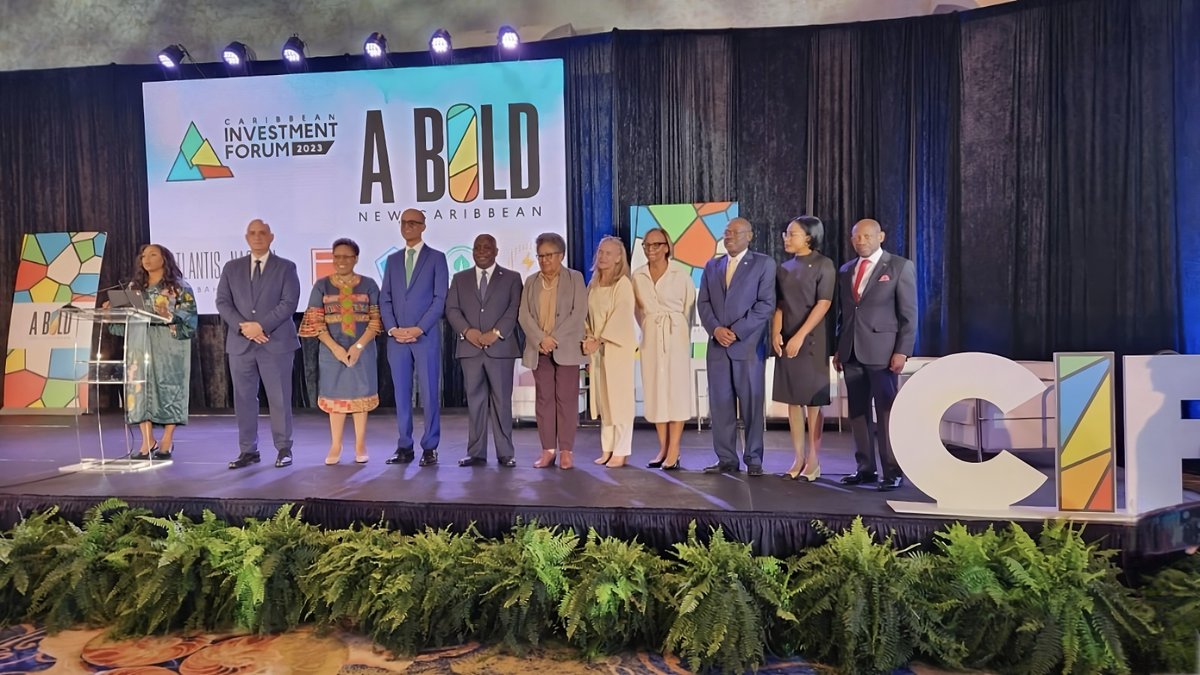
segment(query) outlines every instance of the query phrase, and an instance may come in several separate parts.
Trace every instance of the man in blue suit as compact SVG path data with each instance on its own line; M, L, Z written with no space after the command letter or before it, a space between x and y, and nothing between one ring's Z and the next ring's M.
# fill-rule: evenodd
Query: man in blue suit
M401 215L401 233L405 241L405 248L389 256L386 262L380 302L382 320L386 334L392 338L388 343L388 356L393 379L397 409L398 439L395 454L386 460L386 464L407 464L414 460L412 389L414 370L424 413L425 430L421 439L422 455L419 466L431 466L438 462L437 448L440 438L441 321L444 311L448 285L448 269L444 253L426 246L421 238L426 227L424 212L407 208Z
M294 318L298 305L300 289L296 266L293 262L271 254L270 247L274 237L268 224L256 218L247 226L246 239L251 251L250 255L231 260L222 268L215 305L227 328L226 351L229 358L239 436L239 456L227 466L231 469L238 469L260 461L257 435L260 381L266 392L269 405L273 441L277 452L275 467L291 466L292 460L292 372L295 352L299 346Z
M735 218L727 225L723 238L727 255L710 261L703 271L697 305L702 324L711 336L707 351L707 368L712 436L717 463L705 468L705 473L734 473L740 468L737 446L736 416L739 408L745 427L743 460L750 476L762 476L763 439L765 423L765 335L775 307L776 263L768 256L747 250L752 238L752 226L745 218Z
M462 368L469 412L468 454L457 463L465 467L486 464L489 425L493 433L498 463L504 467L516 467L512 428L512 406L514 362L522 353L517 324L523 286L520 274L495 264L498 250L495 238L489 234L480 234L475 238L473 248L474 267L455 274L451 283L446 309L447 320L457 336L456 356Z

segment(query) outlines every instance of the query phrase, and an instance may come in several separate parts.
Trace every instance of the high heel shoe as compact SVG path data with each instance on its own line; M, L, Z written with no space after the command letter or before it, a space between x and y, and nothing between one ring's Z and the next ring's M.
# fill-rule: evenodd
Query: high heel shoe
M155 460L164 461L171 460L173 457L172 453L173 449L173 446L169 447L164 450L158 449L157 444L151 453L151 458Z
M679 459L677 458L674 464L669 464L662 463L660 469L663 471L674 471L682 469L681 464Z
M151 448L146 451L137 453L131 453L128 459L142 461L151 459L152 454L159 451L159 446L156 440Z
M603 453L602 456L594 460L594 464L601 465L606 465L611 458L613 453Z
M802 480L808 482L813 482L820 477L821 473L819 463L811 472L807 469L798 475L797 480Z
M665 460L665 455L660 458L653 461L647 463L647 468L662 468L664 464Z
M786 480L800 480L800 476L803 475L803 469L798 470L794 473L790 470L786 472L777 474L776 475Z
M325 465L330 466L337 465L340 461L341 450L335 453L329 453L324 461Z

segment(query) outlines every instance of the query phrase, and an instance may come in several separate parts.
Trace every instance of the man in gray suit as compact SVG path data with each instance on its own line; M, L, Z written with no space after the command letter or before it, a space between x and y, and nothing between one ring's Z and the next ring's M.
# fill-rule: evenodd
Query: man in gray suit
M252 254L231 260L223 267L217 291L216 307L227 328L226 351L229 358L239 436L240 455L228 464L230 469L237 469L259 462L257 421L260 403L258 397L260 381L265 389L269 405L273 440L277 453L275 467L291 466L292 460L292 373L294 354L299 345L294 317L298 305L300 289L296 266L293 262L271 254L270 247L274 237L268 224L256 218L247 226L246 239Z
M844 373L851 427L856 447L857 472L843 478L840 483L854 485L876 482L876 444L882 473L876 489L887 491L899 488L904 480L891 446L889 432L890 413L898 388L898 376L914 349L917 314L915 268L911 261L880 249L886 236L877 221L865 218L854 225L850 242L859 256L839 269L838 292L841 310L838 328L838 346L833 365ZM877 424L871 422L872 398Z
M474 239L473 254L475 267L455 274L451 282L446 303L446 318L458 337L455 355L463 370L469 415L468 455L457 462L464 467L486 464L489 423L494 437L499 465L512 468L516 466L512 433L512 405L514 362L521 352L516 327L523 285L519 273L496 265L497 243L491 234L480 234Z

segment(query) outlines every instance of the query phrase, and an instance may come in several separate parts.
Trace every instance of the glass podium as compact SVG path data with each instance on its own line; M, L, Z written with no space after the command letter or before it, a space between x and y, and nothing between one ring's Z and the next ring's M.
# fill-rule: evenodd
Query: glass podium
M139 460L129 458L133 453L133 433L122 412L120 442L114 444L112 419L106 422L101 412L101 393L104 388L118 388L122 411L128 407L129 395L134 388L146 386L146 374L150 361L147 336L150 325L167 323L167 319L147 311L131 308L81 308L67 307L59 310L80 324L75 332L75 372L79 377L75 423L80 463L59 468L60 472L118 472L141 471L169 464L170 460ZM124 336L120 347L108 347L109 354L102 350L104 333Z

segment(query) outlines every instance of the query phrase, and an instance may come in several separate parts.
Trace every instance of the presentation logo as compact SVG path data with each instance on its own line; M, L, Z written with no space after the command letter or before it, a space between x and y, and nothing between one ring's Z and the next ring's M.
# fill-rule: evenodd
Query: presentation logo
M202 136L194 121L189 124L180 146L180 150L167 178L167 182L198 181L220 178L232 178L234 175L230 168L222 164L208 139Z

